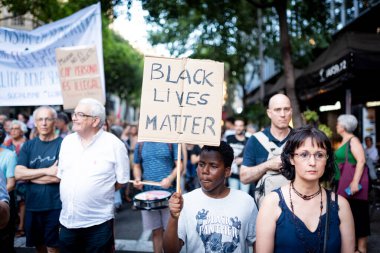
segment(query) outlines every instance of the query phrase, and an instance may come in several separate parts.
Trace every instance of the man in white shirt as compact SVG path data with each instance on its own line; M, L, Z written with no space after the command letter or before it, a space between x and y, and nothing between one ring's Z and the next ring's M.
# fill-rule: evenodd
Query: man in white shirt
M104 131L102 127L106 120L105 107L99 102L91 97L80 100L72 115L74 133L66 136L62 143L59 159L59 167L58 176L61 180L60 191L62 203L62 210L60 216L61 229L60 233L61 253L70 252L112 252L114 247L113 225L114 215L114 192L128 182L130 178L130 173L128 154L125 146L122 141L112 134Z

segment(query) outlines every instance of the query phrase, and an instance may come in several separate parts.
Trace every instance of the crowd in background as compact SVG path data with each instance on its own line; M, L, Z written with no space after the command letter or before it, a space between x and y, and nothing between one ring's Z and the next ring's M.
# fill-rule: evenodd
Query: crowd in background
M22 180L15 180L14 168L21 149L25 143L39 135L32 115L19 113L16 118L11 118L4 114L0 115L0 124L6 133L5 137L0 147L0 164L5 164L0 172L7 178L7 190L10 196L10 219L9 226L1 230L1 235L4 239L4 232L9 235L7 243L13 246L13 238L25 236L25 200L26 182ZM243 162L246 145L251 136L259 130L253 124L249 124L242 118L229 117L225 122L221 138L232 147L234 155L230 176L226 183L230 188L244 191L251 194L257 180L248 180L243 172L243 182L240 178L241 174L240 167L253 166ZM351 146L353 154L357 158L355 162L361 164L367 163L368 167L370 180L378 181L376 169L379 158L378 152L371 137L367 136L365 140L365 150L359 139L352 134L357 126L346 125L345 117L338 119L337 131L343 138L342 143L352 139ZM116 135L125 145L129 157L131 172L131 181L136 174L133 170L136 160L134 156L139 152L135 150L138 145L138 125L134 123L128 123L110 116L105 122L102 129ZM201 187L198 177L197 168L200 157L202 146L194 144L185 144L182 148L182 160L183 164L182 179L182 193L190 192ZM368 212L368 203L364 207L362 203L355 205L355 201L349 201L354 212L355 226L362 230L356 232L356 237L359 238L358 245L360 249L365 249L367 238L369 234L369 224L368 215L363 218L363 214ZM115 212L119 211L125 202L131 202L136 194L143 189L132 185L131 182L115 192ZM72 132L72 126L71 115L65 112L58 112L55 124L55 135L63 139ZM359 191L357 178L356 184L351 185L351 189L354 193ZM335 171L336 183L339 179L339 171ZM286 121L286 130L288 125Z

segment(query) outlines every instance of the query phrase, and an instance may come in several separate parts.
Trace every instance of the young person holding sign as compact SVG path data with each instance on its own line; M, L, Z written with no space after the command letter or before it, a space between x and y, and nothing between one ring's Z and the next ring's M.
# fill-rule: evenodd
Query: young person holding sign
M226 181L230 174L231 170L231 165L234 158L234 153L231 147L226 143L223 140L218 147L205 145L202 148L198 165L197 172L201 185L201 187L183 195L177 192L173 194L169 201L169 207L171 216L164 237L164 251L169 253L174 252L180 252L183 245L186 249L186 252L208 252L212 249L219 248L225 250L222 252L248 252L250 246L254 244L256 236L255 231L255 226L257 214L257 209L253 199L246 193L242 191L231 189L226 186Z

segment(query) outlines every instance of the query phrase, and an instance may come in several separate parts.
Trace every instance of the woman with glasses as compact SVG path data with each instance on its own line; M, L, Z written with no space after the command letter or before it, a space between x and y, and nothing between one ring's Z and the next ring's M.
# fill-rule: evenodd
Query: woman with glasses
M340 147L335 152L336 163L338 164L341 169L341 177L338 184L338 193L347 199L350 205L354 219L355 227L356 245L356 253L367 252L367 241L370 234L369 202L368 199L368 182L368 173L365 169L365 162L366 162L364 149L358 137L353 134L358 124L356 117L350 114L343 114L338 117L336 128L338 134L343 138ZM344 183L348 181L343 179L345 178L343 174L345 169L353 169L351 168L344 168L341 166L346 160L351 164L355 164L348 188ZM347 188L350 190L351 194L349 195L341 189L345 189ZM358 194L362 194L367 195L362 199L358 199Z
M347 200L322 187L321 183L332 179L334 172L334 156L330 141L324 133L310 125L295 129L291 133L281 155L282 165L282 174L291 182L275 190L265 197L258 214L257 225L256 252L260 253L265 252L354 252L354 227L352 215Z

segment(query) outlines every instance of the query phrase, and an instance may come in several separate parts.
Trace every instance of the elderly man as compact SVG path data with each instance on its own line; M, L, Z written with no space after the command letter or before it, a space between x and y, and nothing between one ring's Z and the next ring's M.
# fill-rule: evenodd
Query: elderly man
M61 252L112 252L114 245L113 227L114 211L114 192L129 181L129 162L127 150L122 141L112 134L103 130L102 127L106 120L105 107L95 99L86 98L80 100L72 115L74 133L65 137L62 144L60 155L58 176L61 180L60 190L62 203L62 211L60 217L61 229L60 234Z
M26 186L26 200L25 205L26 209L25 220L26 245L30 247L35 246L38 252L59 252L59 216L61 208L61 203L59 195L59 180L56 176L57 170L58 156L62 140L62 138L55 136L55 123L57 114L53 107L46 106L41 106L34 111L33 116L39 135L35 138L24 143L18 156L18 162L15 171L16 180L22 180L27 181Z

